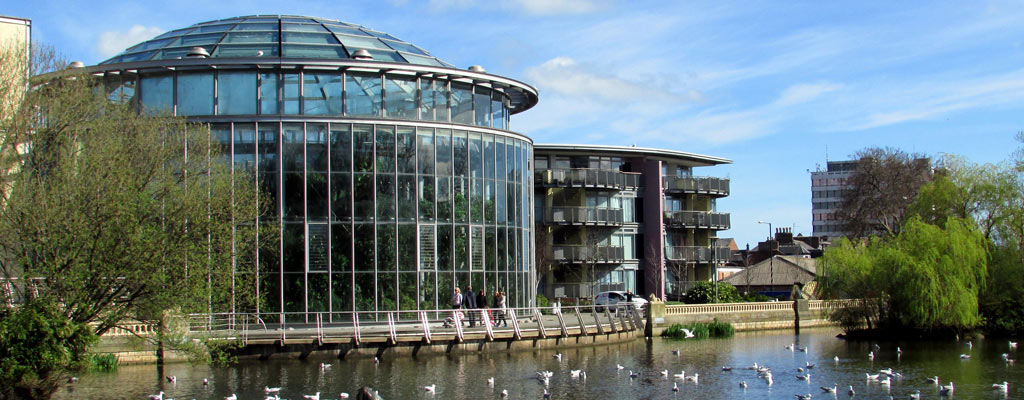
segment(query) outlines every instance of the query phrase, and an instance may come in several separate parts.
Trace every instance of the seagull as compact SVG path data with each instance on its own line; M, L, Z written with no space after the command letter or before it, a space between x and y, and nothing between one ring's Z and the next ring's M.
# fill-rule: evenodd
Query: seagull
M237 395L233 393L229 396L225 397L224 400L237 400Z
M557 353L552 357L560 361L562 360L562 355L561 353Z
M852 397L853 396L855 396L855 391L852 385L850 385L848 391L848 395Z
M1018 346L1018 342L1008 341L1008 347L1011 349L1016 349Z
M694 333L690 330L685 328L682 328L682 332L683 331L685 335L684 338L693 338L695 337Z
M722 367L722 371L723 371L727 372L732 371L733 368L732 367L724 366Z
M676 350L672 350L672 353L675 355L680 355L680 353L681 353L679 349L674 349Z
M970 341L967 344L967 348L968 346L969 350L973 348L973 345L972 341Z
M900 347L897 347L897 353L898 357L902 355L902 351Z
M616 366L617 370L622 370L625 368L622 365L618 364Z
M509 395L507 390L503 390L500 394L503 398L508 396Z
M495 382L494 377L489 377L487 380L489 386L492 387L494 386Z
M997 383L992 385L992 389L994 390L998 390L1003 392L1006 393L1008 392L1008 384L1005 380L1002 384Z
M378 357L374 357L374 360L373 360L375 364L379 364L380 362L379 358Z
M79 381L79 378L77 377L69 377L67 380L67 382L68 384L75 383Z
M674 392L678 392L679 391L678 384L674 382L673 385L672 391Z
M698 384L698 382L699 374L695 373L693 375L689 376L686 377L685 380L688 381Z
M680 372L682 373L676 374L674 374L673 377L677 379L685 379L685 372L684 370Z
M546 378L552 378L554 373L551 371L538 371L537 374L539 377Z
M661 375L667 377L669 375L669 371L667 370L663 370L662 372L661 370Z
M630 379L634 379L638 377L638 376L639 375L631 370L630 369L629 374Z
M833 387L819 387L826 393L836 393L837 391L837 383L836 385L835 382Z
M435 393L436 388L436 384L431 384L433 385L425 386L423 387L425 391L431 393Z
M326 370L331 368L332 366L332 364L325 363L321 363L320 365L320 369L322 370Z
M960 358L964 360L970 359L971 356L967 354L962 354L961 353Z
M805 362L805 365L806 369L813 369L815 365L816 364L808 363L810 362Z
M893 374L893 370L890 368L885 369L879 370L880 373L888 375L892 375Z
M880 344L879 346L876 342L874 345L874 349L876 350L880 350Z
M1002 353L1001 356L1001 358L1005 360L1008 359L1009 354L1007 353Z
M790 344L785 346L785 349L792 351L795 349L795 345L794 344Z
M940 386L940 395L944 396L951 395L954 391L954 386L952 381L949 381L951 382L947 385Z
M339 399L347 399L351 396L349 394L345 392L341 392L339 395Z
M915 390L915 392L910 394L910 399L912 399L919 400L921 397L920 390Z
M865 372L866 380L870 380L875 381L879 380L879 374L875 374L873 375Z
M797 370L798 373L802 373L804 372L804 368L800 367L798 367Z
M812 396L811 394L802 395L798 394L796 394L795 397L796 399L801 400L810 400Z
M886 386L891 385L891 378L889 378L888 376L883 380L879 380L879 384L884 385Z
M176 376L167 376L165 377L167 381L167 382L172 383L176 383Z
M546 387L543 392L542 396L544 399L548 399L550 398L550 394L547 390Z
M203 378L202 383L205 386L209 385L209 380L207 378Z
M808 374L804 375L796 375L796 378L799 380L810 381L811 375L809 372Z
M838 356L836 355L833 359L833 360L835 363L839 363L840 360Z
M153 395L150 395L147 397L151 400L163 400L164 391L161 391L157 394Z
M748 385L747 384L745 381L741 381L739 384L739 387L746 389Z
M870 352L869 352L868 356L869 360L874 360L874 352L872 351Z
M808 352L808 348L809 347L805 346L798 349L801 352L806 352L804 353Z
M772 374L767 374L765 378L767 384L770 388L773 384Z
M276 393L280 392L281 388L279 387L273 387L275 388L267 387L265 386L264 392L269 394L270 393Z
M320 400L320 392L316 392L315 394L311 395L304 395L302 396L306 399L315 400Z
M939 380L938 376L933 376L935 377L927 378L926 379L928 383L930 383L938 385L939 384Z

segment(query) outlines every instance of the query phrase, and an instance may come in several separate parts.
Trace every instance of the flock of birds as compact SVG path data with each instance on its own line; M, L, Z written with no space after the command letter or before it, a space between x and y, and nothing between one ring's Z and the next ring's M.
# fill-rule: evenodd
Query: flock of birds
M884 388L888 394L895 380L902 380L903 374L890 368L884 368L875 373L869 372L864 373L866 383ZM700 373L687 374L684 370L677 374L673 373L666 369L659 372L662 378L672 380L671 392L677 392L681 390L679 383L699 385ZM758 377L770 388L774 383L772 369L766 365L755 362L750 366L742 369L755 371ZM937 375L926 379L927 383L936 387L939 397L952 396L956 387L952 381L943 384ZM548 370L536 371L536 378L543 387L542 398L547 399L551 396L547 389L555 373ZM795 379L809 383L812 375L810 371L815 368L815 364L805 361L803 366L796 369ZM281 387L264 387L265 400L280 400ZM615 368L617 375L627 371L626 376L631 380L638 379L641 374L616 363ZM574 380L587 381L587 372L581 369L569 369L568 376ZM819 387L823 393L836 397L841 391L837 382L832 385ZM1007 396L1009 392L1009 383L1005 382L992 384L992 390ZM791 352L809 352L808 347L798 347L793 343L784 347ZM960 355L960 360L969 360L973 344L969 340L966 345L969 351ZM304 394L302 398L310 400L322 400L321 391L313 394ZM162 391L147 397L151 400L172 400L164 397L165 393ZM437 383L422 387L424 391L430 394L437 393ZM874 360L877 352L882 349L875 343L874 350L867 354L868 360ZM1002 359L1008 365L1014 364L1015 360L1010 358L1010 353L1002 353ZM321 373L330 370L334 365L322 362L319 366ZM922 399L921 390L916 390L908 395L910 399ZM812 394L795 394L796 400L811 400ZM493 376L486 379L488 387L494 388L496 380ZM1017 350L1018 342L1008 341L1009 351ZM852 398L856 393L853 385L848 385L847 394ZM166 376L167 383L177 384L177 376ZM745 381L741 381L737 385L745 391L750 385ZM564 362L563 354L559 353L552 356L560 363ZM501 398L506 398L510 395L506 388L499 393ZM343 392L338 395L337 399L349 399L349 394ZM896 351L897 360L902 357L903 351L897 346ZM723 373L733 371L732 367L724 366L720 368ZM202 378L202 386L207 387L210 383L207 378ZM224 398L226 400L237 400L237 395L233 394ZM78 382L78 377L70 377L68 383ZM681 350L676 349L671 352L677 356L681 354ZM837 366L841 360L836 355L833 360ZM375 357L373 361L377 365L380 361ZM687 331L688 336L693 334Z

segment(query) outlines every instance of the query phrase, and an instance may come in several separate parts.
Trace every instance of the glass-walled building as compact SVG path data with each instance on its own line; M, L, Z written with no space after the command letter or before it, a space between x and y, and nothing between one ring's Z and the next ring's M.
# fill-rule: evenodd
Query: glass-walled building
M599 292L612 290L674 298L695 282L715 279L714 269L732 258L729 249L717 245L718 231L730 229L730 214L718 211L717 200L729 194L729 179L694 175L694 168L731 163L729 159L672 150L616 146L537 144L534 164L536 229L540 293L555 298L591 298Z
M378 31L338 21L298 16L248 16L201 23L160 35L86 70L105 79L110 99L138 105L143 112L167 111L209 124L211 139L222 146L224 159L233 165L234 180L253 179L264 191L273 206L257 222L280 232L273 241L261 239L257 254L238 254L235 261L257 267L261 312L380 311L446 308L454 286L506 291L509 306L527 306L534 297L532 213L532 139L509 130L510 116L533 107L537 101L537 90L524 83L487 73L477 66L459 70L415 46Z

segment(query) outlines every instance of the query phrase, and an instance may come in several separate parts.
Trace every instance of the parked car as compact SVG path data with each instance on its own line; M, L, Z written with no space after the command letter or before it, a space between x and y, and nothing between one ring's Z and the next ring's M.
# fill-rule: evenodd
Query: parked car
M597 311L603 311L603 307L599 306L614 306L620 303L625 303L627 297L625 291L608 291L606 292L602 292L596 295L594 299L594 305L597 306ZM648 301L639 296L634 294L632 301L633 304L637 310L640 310L647 306ZM608 307L612 309L616 307Z

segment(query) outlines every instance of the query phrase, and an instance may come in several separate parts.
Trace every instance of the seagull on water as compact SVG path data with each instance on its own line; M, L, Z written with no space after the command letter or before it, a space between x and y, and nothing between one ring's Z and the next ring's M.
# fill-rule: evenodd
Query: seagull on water
M347 399L351 396L349 394L345 392L341 392L339 395L339 399Z
M973 345L972 341L968 341L967 346L969 349L970 351L973 347Z
M695 373L693 375L689 376L686 377L685 380L688 381L698 384L698 382L699 374Z
M203 378L202 383L205 386L209 385L209 380L207 378Z
M935 377L927 378L926 379L928 383L931 383L937 385L940 383L938 376L933 376Z
M794 351L795 347L795 344L790 344L785 346L785 349L792 351Z
M630 379L634 379L638 377L638 376L639 375L631 370L630 369L629 374Z
M685 328L682 328L682 332L683 331L685 335L684 338L693 338L695 337L694 333L690 330Z
M812 374L808 373L805 375L796 375L796 379L801 380L807 381L809 382Z
M808 348L809 347L805 346L798 349L801 352L806 352L804 353L808 352Z
M685 379L686 375L684 370L683 370L678 374L674 374L673 377L677 379Z
M879 370L880 373L888 375L892 375L893 374L893 370L890 368L885 369Z
M960 359L967 360L971 358L971 356L967 354L961 354L960 357Z
M151 400L163 400L164 393L165 392L161 391L157 394L153 395L149 395L148 398Z
M891 385L891 378L887 376L884 380L879 380L879 384L885 386Z
M547 390L546 387L543 392L542 396L544 399L548 399L550 398L550 394Z
M815 365L816 364L808 363L810 362L805 362L805 368L808 369L813 369Z
M423 387L425 391L431 393L435 393L436 391L436 384L431 384L433 385L425 386Z
M322 370L326 370L331 368L332 366L332 364L325 363L321 363L320 365L320 369Z
M273 387L273 388L265 386L264 391L264 392L268 394L271 393L276 393L280 392L281 388L282 387Z
M562 360L562 355L561 353L557 353L552 357L560 361Z
M493 376L487 379L488 385L491 387L493 387L495 383L495 380Z
M167 376L165 377L167 381L167 382L172 383L176 383L176 376Z
M229 396L225 397L224 400L237 400L237 395L233 393Z
M801 400L810 400L812 396L811 394L802 395L798 394L796 394L795 397L796 399Z
M897 355L899 358L902 354L902 351L900 347L898 345L897 350Z
M676 350L672 350L672 353L675 355L680 355L680 353L681 353L679 349L674 349Z
M672 390L673 392L677 392L679 391L678 384L675 382L674 381Z
M507 390L503 390L500 394L502 398L508 397L509 394Z
M874 353L872 350L870 353L869 351L868 358L870 360L874 360Z
M997 383L992 385L992 389L994 390L998 390L1004 393L1008 393L1008 384L1005 380L1002 384Z
M669 371L667 370L663 370L662 372L661 370L661 375L667 377L669 375Z
M722 366L722 371L727 372L733 371L731 370L734 368L726 366Z
M320 400L320 392L316 392L315 394L311 395L304 395L302 396L306 399L315 400Z
M909 395L910 399L919 400L921 397L920 390L915 390L915 392Z
M623 370L625 367L619 364L616 365L617 370Z
M741 381L739 384L739 387L745 389L746 389L748 385L747 384L745 381Z
M67 382L68 384L75 383L79 381L79 378L77 377L69 377L67 380Z
M836 355L833 359L833 360L835 363L839 363L840 360L838 356Z
M866 379L867 380L871 381L875 381L879 380L879 378L880 374L873 374L865 373Z
M947 385L940 386L939 391L940 391L940 395L944 396L951 395L954 391L954 385L952 381L949 381L951 382Z
M1016 349L1018 346L1018 342L1008 341L1008 345L1009 349Z
M819 387L826 393L836 393L837 391L837 385L835 382L833 387Z
M853 396L855 396L855 391L852 385L850 385L848 391L848 395L852 397Z

